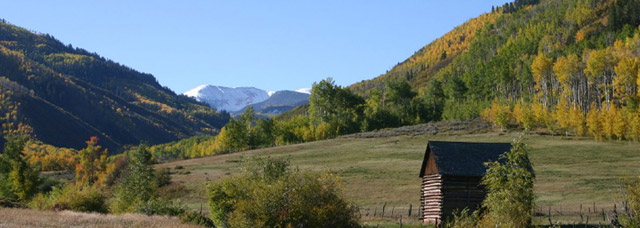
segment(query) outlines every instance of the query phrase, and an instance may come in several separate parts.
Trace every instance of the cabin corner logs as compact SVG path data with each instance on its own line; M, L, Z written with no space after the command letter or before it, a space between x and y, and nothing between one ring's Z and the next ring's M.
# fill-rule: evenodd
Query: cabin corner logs
M486 171L485 163L491 161L497 161L502 154L510 150L511 146L509 143L480 143L458 142L429 141L426 150L419 176L422 178L420 200L420 220L425 224L440 224L452 215L454 211L466 208L472 211L480 206L487 193L480 183Z

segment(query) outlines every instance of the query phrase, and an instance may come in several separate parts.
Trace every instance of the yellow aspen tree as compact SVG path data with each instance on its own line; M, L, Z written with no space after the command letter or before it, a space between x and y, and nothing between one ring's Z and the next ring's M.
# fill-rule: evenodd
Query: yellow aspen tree
M496 127L500 127L500 130L503 131L507 128L511 115L509 107L506 105L502 105L498 100L494 100L489 108L483 111L482 115L483 119L493 123Z
M562 93L561 93L565 98L569 98L572 94L570 81L571 77L572 70L571 67L575 67L573 65L569 64L568 58L566 57L559 57L556 61L553 66L553 71L557 79L560 84L562 89Z
M601 119L600 110L599 111L593 103L586 117L586 124L589 134L597 140L602 140L603 138L603 124Z
M614 73L612 68L613 64L613 57L609 50L604 49L602 50L597 50L589 52L589 57L587 60L585 71L589 79L590 84L595 84L599 99L600 98L604 97L607 105L611 102L613 95L613 73Z
M603 130L604 136L608 139L613 139L614 135L614 120L616 111L614 106L613 105L608 107L604 104L602 106L603 108L600 113L600 118L603 122Z
M535 57L532 63L531 68L535 84L535 88L537 92L537 96L540 101L544 106L548 106L553 103L553 92L554 94L552 83L553 85L552 78L553 71L552 69L553 63L552 59L546 57L546 56L543 52Z
M619 140L625 139L625 135L627 130L627 122L625 112L626 112L626 108L618 108L614 105L611 105L610 112L612 112L612 114L608 117L612 119L613 135Z
M223 127L215 138L215 140L213 148L214 153L218 154L221 153L226 153L230 151L231 150L230 143L231 139L226 127Z
M535 118L536 124L544 126L548 128L548 130L552 131L555 127L548 108L543 104L538 102L534 102L532 106L533 106L533 111Z
M627 130L627 139L631 139L635 141L640 141L640 116L638 113L634 112L627 112L628 129Z
M521 125L524 129L526 131L528 131L534 128L536 120L535 119L535 115L532 109L532 105L521 101L516 103L513 109L513 116L517 123Z
M640 61L635 57L626 57L622 58L614 69L617 76L614 78L614 82L615 92L614 97L622 103L620 104L629 104L630 101L635 101L637 93L638 69L640 65Z
M578 136L584 136L586 132L586 122L585 118L584 113L579 107L572 107L570 110L570 124L574 131L577 137Z
M569 106L566 99L562 97L556 106L554 111L553 112L553 117L557 127L558 132L561 133L565 134L565 136L568 136L569 128L571 125L569 112Z

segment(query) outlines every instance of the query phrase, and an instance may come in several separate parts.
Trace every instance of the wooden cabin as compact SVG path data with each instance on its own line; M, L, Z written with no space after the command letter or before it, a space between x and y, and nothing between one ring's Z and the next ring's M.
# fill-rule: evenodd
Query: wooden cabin
M510 150L511 146L509 143L479 143L457 142L429 141L426 150L419 176L422 178L421 195L421 221L426 224L440 224L456 210L468 208L472 211L479 207L486 196L486 192L480 183L486 171L485 163L491 161L497 161L500 155Z

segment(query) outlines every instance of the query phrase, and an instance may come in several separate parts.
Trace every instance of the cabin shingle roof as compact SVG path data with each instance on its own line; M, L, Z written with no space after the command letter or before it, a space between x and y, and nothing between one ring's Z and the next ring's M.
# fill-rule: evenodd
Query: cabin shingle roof
M507 143L485 143L463 142L428 141L428 143L419 177L423 177L426 167L429 154L433 154L439 174L445 176L460 176L483 177L486 171L485 163L498 160L500 155L511 149L511 144Z

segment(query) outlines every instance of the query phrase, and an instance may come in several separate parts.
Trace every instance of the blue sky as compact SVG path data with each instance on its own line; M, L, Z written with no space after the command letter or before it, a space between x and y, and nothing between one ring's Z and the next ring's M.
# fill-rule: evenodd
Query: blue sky
M502 5L506 0L479 1L475 0L443 1L427 0L417 1L338 0L316 1L248 1L239 0L219 1L192 0L188 1L164 0L145 1L115 0L109 1L63 0L0 0L0 17L16 25L42 33L48 33L65 43L80 47L141 71L153 74L160 83L180 93L201 84L210 84L235 87L240 86L252 86L268 90L295 89L309 87L315 82L331 76L339 84L344 86L380 75L425 45L467 20L490 10L492 5Z

